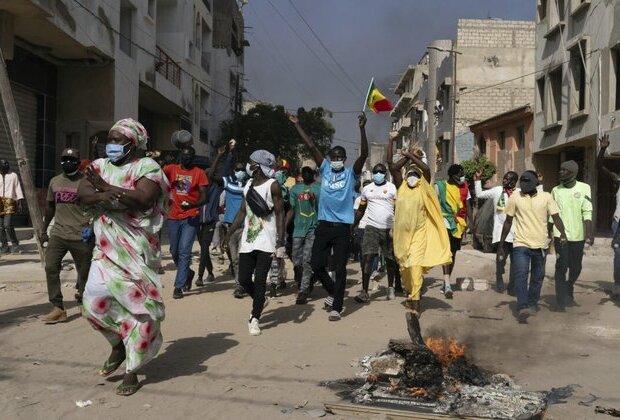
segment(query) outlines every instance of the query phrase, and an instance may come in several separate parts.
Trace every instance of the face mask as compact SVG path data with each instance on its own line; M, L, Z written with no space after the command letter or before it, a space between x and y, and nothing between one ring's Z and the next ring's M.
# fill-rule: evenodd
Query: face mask
M377 173L373 174L373 181L377 184L382 184L385 180L385 174L381 173Z
M278 171L275 173L275 177L277 181L281 184L284 184L286 180L286 176L283 171Z
M131 149L130 147L125 152L125 146L129 146L131 145L129 143L125 145L109 143L106 146L106 154L110 161L114 162L118 162L128 154Z
M235 176L238 181L243 181L246 177L247 175L245 171L241 170L238 170L234 172Z
M457 182L459 185L463 185L464 184L466 179L465 176L463 176L459 178Z
M64 173L68 176L72 176L76 174L78 170L79 166L79 162L73 161L67 160L69 161L62 161L61 164L62 169Z
M189 167L192 164L193 160L193 156L186 154L182 154L179 159L181 165L185 167Z
M249 164L251 163L247 163L246 166L246 172L250 178L251 177L252 177L257 168L253 169L252 170L252 165Z
M330 165L331 169L335 171L339 171L343 169L344 167L344 161L330 161Z
M420 178L414 175L407 177L407 184L412 188L416 186L420 179Z

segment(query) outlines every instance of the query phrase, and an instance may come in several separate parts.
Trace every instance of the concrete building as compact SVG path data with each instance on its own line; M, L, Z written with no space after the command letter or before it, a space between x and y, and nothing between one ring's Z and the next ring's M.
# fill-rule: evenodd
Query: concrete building
M570 159L577 161L581 167L578 179L592 186L596 225L599 231L609 231L615 204L616 186L596 172L597 137L601 134L608 133L610 137L610 153L617 156L620 151L620 28L617 23L620 19L620 2L597 0L539 0L537 4L536 45L536 85L534 153L534 164L544 174L545 185L548 189L557 183L557 172L561 162ZM608 166L620 169L619 161L610 161Z
M497 167L497 173L490 179L490 183L499 184L504 174L509 171L514 171L520 174L524 171L534 169L532 161L533 127L533 110L531 106L526 105L490 118L470 126L477 147L480 153L487 156Z
M91 140L97 138L104 141L113 122L124 117L135 117L145 125L151 136L149 149L172 149L170 134L181 127L193 133L198 154L208 154L218 135L219 123L240 107L241 77L243 70L243 21L236 0L123 0L117 1L95 0L0 0L0 46L6 60L30 162L35 174L37 187L44 190L50 177L58 172L60 151L66 147L78 147L84 157L93 157L96 147ZM17 170L13 152L5 131L0 128L0 156L8 158ZM214 96L225 96L232 104L223 109ZM235 89L228 89L233 78ZM228 41L220 40L229 34ZM0 113L4 119L3 107Z
M400 98L392 115L395 121L394 127L403 133L403 139L424 144L428 135L427 118L425 104L428 97L428 72L435 71L437 75L436 140L443 164L439 168L440 174L450 163L470 159L473 155L475 144L470 126L493 116L533 102L534 98L534 79L533 75L535 51L534 22L491 19L483 20L459 19L457 26L457 40L439 40L438 65L433 69L429 68L428 52L415 66L408 66L397 86L396 91Z

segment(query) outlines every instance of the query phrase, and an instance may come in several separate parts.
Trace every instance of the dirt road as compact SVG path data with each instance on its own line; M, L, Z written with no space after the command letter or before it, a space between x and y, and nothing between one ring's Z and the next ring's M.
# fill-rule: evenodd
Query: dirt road
M113 394L122 374L103 381L96 372L110 351L106 341L80 318L72 301L73 289L62 288L71 305L69 322L50 326L42 324L36 317L49 311L43 273L34 253L0 258L0 283L7 285L0 292L0 418L13 419L114 419L231 418L276 419L309 418L305 411L322 408L324 403L339 401L329 389L318 386L319 381L355 376L355 359L384 349L389 339L407 337L402 297L388 302L382 289L369 305L359 305L352 300L359 288L358 264L349 265L350 279L342 322L329 322L322 306L323 291L317 290L310 305L296 306L292 288L270 303L261 321L263 336L249 337L247 323L251 303L249 299L237 300L232 297L233 280L223 275L214 283L179 300L169 298L174 270L165 272L167 318L163 324L164 346L158 357L147 366L140 378L144 387L129 399ZM554 283L546 278L541 312L526 325L518 325L513 316L514 298L494 292L456 292L454 300L446 301L439 292L440 270L430 272L422 322L424 335L446 334L468 343L470 354L481 367L511 375L525 389L544 390L576 383L575 393L562 404L552 405L548 412L555 419L585 419L594 417L594 404L620 408L618 355L620 351L620 307L604 293L611 285L611 262L608 257L589 257L575 296L581 306L564 313L549 312ZM493 279L492 257L471 250L458 254L456 274ZM92 406L77 408L76 400L92 400ZM592 399L591 394L599 398L591 407L578 404ZM73 282L76 271L62 274ZM547 273L552 274L553 260L547 261ZM224 269L217 264L216 275Z

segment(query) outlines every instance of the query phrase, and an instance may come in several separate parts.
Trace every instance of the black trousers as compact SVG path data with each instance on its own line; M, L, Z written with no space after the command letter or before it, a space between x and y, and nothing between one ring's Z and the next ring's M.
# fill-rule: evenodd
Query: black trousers
M558 238L554 238L554 243L557 256L555 268L555 283L556 299L559 307L563 307L574 299L574 286L582 270L582 263L585 241L569 241L565 245L561 245Z
M349 254L350 244L350 225L342 223L333 223L320 220L315 230L315 238L312 251L311 265L315 276L322 284L325 289L334 299L332 309L338 312L342 312L344 295L346 287L346 268ZM333 249L332 263L335 273L335 284L332 280L328 273L327 269L329 256L332 254Z
M246 292L253 300L252 317L259 320L265 303L266 282L272 261L272 253L255 250L249 253L239 253L238 279L240 284ZM254 281L251 280L254 273Z
M216 221L200 224L200 230L198 235L199 239L200 249L200 260L198 274L198 278L202 279L204 274L205 266L209 274L213 274L213 266L210 255L209 250L215 231Z

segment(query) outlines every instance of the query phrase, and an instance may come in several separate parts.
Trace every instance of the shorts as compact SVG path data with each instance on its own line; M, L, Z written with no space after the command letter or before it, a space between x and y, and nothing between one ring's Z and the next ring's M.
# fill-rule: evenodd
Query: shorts
M450 243L450 247L452 255L453 255L458 251L461 249L461 244L462 238L457 238L453 237L451 233L448 230L448 235Z
M393 239L390 233L390 229L381 229L366 225L362 243L362 251L363 255L376 255L381 254L383 257L394 260L393 249Z

